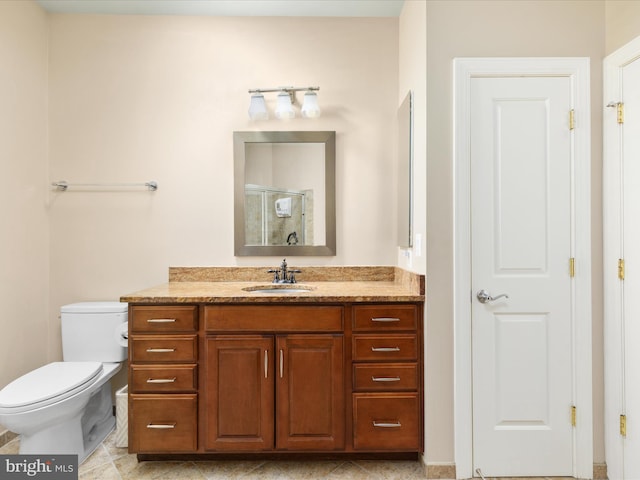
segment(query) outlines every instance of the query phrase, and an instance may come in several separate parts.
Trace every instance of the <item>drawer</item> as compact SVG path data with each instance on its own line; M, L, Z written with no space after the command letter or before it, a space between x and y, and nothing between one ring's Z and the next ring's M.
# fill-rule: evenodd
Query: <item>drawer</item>
M176 363L187 363L196 362L197 358L197 335L172 336L166 335L161 336L147 335L137 335L130 339L129 345L131 362Z
M353 394L354 436L354 450L391 450L418 451L422 450L422 441L420 432L421 418L418 394L389 394L379 393L375 394Z
M133 393L151 393L174 392L195 392L197 389L197 370L196 365L157 366L135 365L131 367L130 390Z
M153 333L182 332L195 332L198 328L197 306L134 306L131 310L130 327L132 333Z
M267 306L263 305L241 306L218 305L205 307L204 312L205 329L209 331L265 331L272 332L287 331L304 332L308 331L339 332L343 331L343 306Z
M419 386L417 364L413 363L401 364L397 363L391 364L354 364L353 383L355 391L417 391Z
M395 330L416 331L418 325L417 320L417 312L418 310L416 305L398 305L391 304L387 305L356 305L353 309L353 331L380 331Z
M354 361L416 361L418 358L417 336L406 334L389 334L387 335L353 335L352 340L352 352Z
M197 448L197 395L130 395L129 397L129 452L134 453L185 452L195 452Z

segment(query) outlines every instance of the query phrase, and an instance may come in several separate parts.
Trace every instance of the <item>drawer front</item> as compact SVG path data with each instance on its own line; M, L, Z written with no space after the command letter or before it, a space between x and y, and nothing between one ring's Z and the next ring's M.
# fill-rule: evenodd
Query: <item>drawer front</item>
M353 361L416 361L418 357L417 339L417 335L399 334L391 334L387 335L353 335L352 345Z
M130 320L132 333L156 333L179 332L192 332L196 331L198 327L197 318L197 306L134 306L131 310L131 316Z
M354 391L416 391L419 385L418 378L418 371L416 363L404 364L355 364L353 377Z
M131 394L129 398L129 452L134 453L185 452L195 452L197 448L197 395L135 395Z
M171 363L187 363L196 362L197 358L197 336L193 335L177 336L154 336L152 335L144 336L139 335L132 338L129 343L130 349L130 360L135 363L136 362Z
M413 305L358 305L354 306L353 327L353 331L385 331L389 330L414 331L417 329L417 306Z
M403 450L420 451L423 447L420 432L421 421L418 394L381 394L353 394L354 432L354 450Z
M276 332L281 331L289 331L304 332L308 331L339 332L343 331L343 306L267 306L263 305L241 306L218 305L205 307L204 319L206 331L240 331L244 330Z
M135 365L131 367L131 374L130 381L132 393L193 392L197 391L197 369L195 365L156 366Z

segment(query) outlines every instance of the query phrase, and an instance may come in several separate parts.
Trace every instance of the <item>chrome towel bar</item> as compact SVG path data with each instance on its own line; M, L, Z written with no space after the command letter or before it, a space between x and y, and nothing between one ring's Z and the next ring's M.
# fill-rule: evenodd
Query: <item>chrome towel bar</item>
M70 187L79 187L83 188L92 187L98 188L121 187L147 187L151 191L155 191L159 188L157 182L153 181L146 182L142 183L89 183L85 184L77 183L68 183L65 181L57 181L59 182L54 182L50 185L60 191L66 191Z

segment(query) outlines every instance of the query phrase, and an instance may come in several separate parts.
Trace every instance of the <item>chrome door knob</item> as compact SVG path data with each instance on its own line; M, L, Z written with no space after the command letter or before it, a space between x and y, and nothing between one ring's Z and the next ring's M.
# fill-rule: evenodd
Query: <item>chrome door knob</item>
M477 292L477 298L479 302L485 304L493 301L503 297L505 298L509 298L510 297L506 294L501 294L494 297L493 297L485 290L483 289Z

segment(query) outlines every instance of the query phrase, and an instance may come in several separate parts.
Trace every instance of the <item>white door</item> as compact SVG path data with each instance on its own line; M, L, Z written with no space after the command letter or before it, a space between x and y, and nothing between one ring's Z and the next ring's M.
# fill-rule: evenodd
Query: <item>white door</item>
M639 191L640 179L640 53L640 38L612 54L605 62L605 98L612 108L605 110L604 201L605 207L604 234L605 252L604 256L605 314L605 446L609 479L615 480L640 478L640 381L640 321L640 195ZM626 435L621 428L621 415L626 421ZM623 270L618 271L619 260L624 261Z
M535 77L471 78L470 90L471 224L471 250L473 401L473 467L486 476L571 476L573 472L573 437L571 416L573 395L572 286L570 267L572 232L571 204L572 134L569 127L572 87L569 77ZM485 300L478 292L486 290Z

